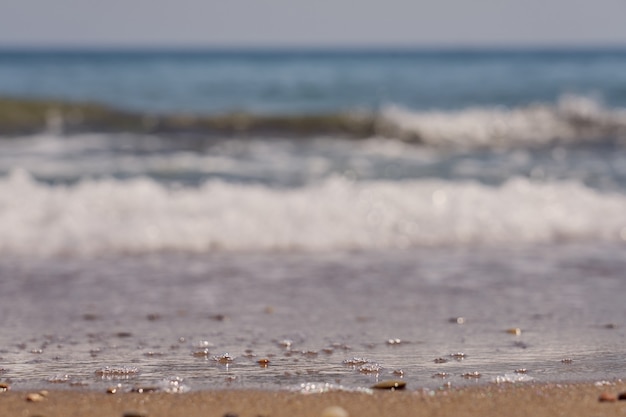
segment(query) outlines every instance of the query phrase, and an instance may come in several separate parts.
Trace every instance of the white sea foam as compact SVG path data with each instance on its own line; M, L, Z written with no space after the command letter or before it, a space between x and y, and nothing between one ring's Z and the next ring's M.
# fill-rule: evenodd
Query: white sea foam
M390 106L383 110L381 131L387 131L393 136L422 143L427 145L459 148L492 147L539 146L554 143L590 141L611 138L625 139L626 135L626 109L605 107L598 101L588 97L576 96L563 96L556 104L540 103L524 107L507 108L503 107L472 107L456 111L414 111L395 106Z
M169 188L147 178L128 180L85 180L72 186L51 186L37 182L26 172L17 170L0 180L0 253L28 255L95 255L105 253L143 253L151 251L237 251L386 249L442 245L507 244L591 240L626 241L626 196L595 191L575 182L534 183L525 179L513 179L498 187L487 186L472 182L452 182L432 180L352 182L338 177L300 188L276 189L261 185L232 184L212 180L199 187Z

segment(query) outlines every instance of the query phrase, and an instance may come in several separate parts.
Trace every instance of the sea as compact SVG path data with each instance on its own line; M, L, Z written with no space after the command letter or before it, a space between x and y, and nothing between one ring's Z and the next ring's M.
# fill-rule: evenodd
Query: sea
M367 391L383 380L404 380L409 389L444 389L475 384L584 381L604 384L626 376L626 49L224 50L12 50L0 50L0 98L100 104L120 111L145 115L243 116L253 119L313 117L317 122L305 135L299 130L220 132L67 131L60 122L36 132L2 134L0 140L0 380L16 389L157 390L172 392L219 389L293 390L306 393L339 390ZM359 137L326 131L322 116L365 117L386 127Z

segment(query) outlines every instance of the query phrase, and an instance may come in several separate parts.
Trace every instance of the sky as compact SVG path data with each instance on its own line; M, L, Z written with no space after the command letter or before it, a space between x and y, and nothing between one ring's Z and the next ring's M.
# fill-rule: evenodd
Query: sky
M0 46L61 47L351 47L509 46L626 46L626 0L349 0L55 0L0 0Z

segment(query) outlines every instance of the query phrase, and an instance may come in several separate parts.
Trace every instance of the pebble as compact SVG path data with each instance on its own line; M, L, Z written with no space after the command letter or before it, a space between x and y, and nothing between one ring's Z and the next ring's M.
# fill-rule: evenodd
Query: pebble
M45 396L40 393L30 393L26 395L26 401L31 402L40 402L44 400L45 398Z
M448 361L447 359L440 357L435 359L434 358L434 363L438 364L447 363Z
M196 357L207 357L210 355L210 351L206 348L198 350L197 350L192 353L193 356Z
M506 332L513 335L517 335L517 336L521 335L522 331L520 328L510 328L506 330Z
M606 392L604 392L600 394L598 400L600 402L613 402L617 401L617 397L613 394Z
M401 380L385 380L387 381L382 381L372 386L371 388L376 389L393 390L391 391L397 390L401 390L405 388L406 386L406 382Z
M9 390L10 390L10 385L5 383L0 383L0 392L5 392Z
M266 358L262 358L257 361L258 364L263 367L267 367L270 363L270 360Z
M222 364L229 364L233 362L234 360L228 353L224 353L224 354L217 356L213 356L212 360L213 359L216 362Z
M475 371L473 372L469 372L462 374L462 377L467 379L480 378L481 376L481 374L479 372Z
M115 386L113 387L111 387L107 388L106 392L109 394L116 394L118 391L119 387Z
M149 386L145 387L136 387L131 390L131 392L136 393L147 393L158 392L160 389L157 387L152 386Z
M623 392L618 395L618 400L622 401L625 400L626 400L626 392Z
M573 359L569 358L565 358L560 361L564 364L569 364L573 363Z
M291 347L293 343L293 341L289 339L284 339L278 342L279 347L280 346L287 349Z
M127 411L129 412L124 412L123 417L147 417L147 414L145 413L134 411Z
M456 352L458 353L454 353L450 354L450 358L451 357L459 361L464 359L468 356L467 355L461 352Z
M349 413L343 408L339 406L332 406L325 408L320 415L320 417L349 417Z
M454 318L450 318L449 321L450 323L459 324L465 324L466 319L463 317L452 317Z

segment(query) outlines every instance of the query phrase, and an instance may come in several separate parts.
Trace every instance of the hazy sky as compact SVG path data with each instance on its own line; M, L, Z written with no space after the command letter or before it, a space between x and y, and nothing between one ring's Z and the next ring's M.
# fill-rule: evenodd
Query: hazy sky
M63 46L284 46L430 46L567 45L626 45L626 0L175 0L0 0L0 45Z

